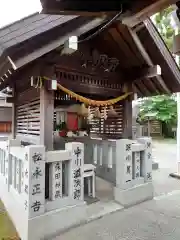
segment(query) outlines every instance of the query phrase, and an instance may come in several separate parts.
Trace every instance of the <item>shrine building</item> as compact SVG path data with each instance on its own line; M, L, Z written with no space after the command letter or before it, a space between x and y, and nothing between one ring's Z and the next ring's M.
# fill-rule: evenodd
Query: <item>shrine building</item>
M117 19L107 28L102 27L109 22L109 17L61 15L48 15L36 13L19 21L0 29L0 91L8 88L12 90L12 97L7 100L12 103L12 135L9 140L0 142L0 197L6 208L22 240L36 240L50 238L71 227L91 219L95 216L101 216L102 210L111 205L113 211L131 206L153 198L152 169L152 139L146 137L132 138L132 102L135 93L140 97L172 93L180 91L180 72L172 56L151 20L148 18L134 26L128 26L122 23Z

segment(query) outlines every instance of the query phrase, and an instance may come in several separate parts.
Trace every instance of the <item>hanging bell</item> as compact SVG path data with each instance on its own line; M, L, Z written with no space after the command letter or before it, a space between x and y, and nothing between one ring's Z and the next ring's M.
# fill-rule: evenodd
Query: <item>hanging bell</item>
M84 117L88 117L89 112L87 108L86 109L84 102L80 107L78 114Z
M113 106L111 104L110 108L109 106L108 117L113 117L118 115Z
M99 109L100 108L96 107L94 113L94 117L97 118L101 118L101 114Z

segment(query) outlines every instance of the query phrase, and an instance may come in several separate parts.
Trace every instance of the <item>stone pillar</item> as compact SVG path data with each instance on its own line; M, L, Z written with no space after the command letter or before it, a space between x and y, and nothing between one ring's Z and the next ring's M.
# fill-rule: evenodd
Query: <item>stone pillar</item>
M1 176L3 176L4 178L5 174L6 169L5 171L5 169L6 165L5 167L6 161L6 149L1 149L1 154L0 155L1 159L0 170Z
M142 144L133 145L132 140L126 139L122 139L117 141L116 142L116 185L114 189L114 194L115 200L124 206L127 207L153 198L152 172L152 156L151 147L152 147L150 139L140 139ZM142 157L140 152L144 152ZM142 168L140 171L140 167Z
M145 138L139 138L138 140L139 142L144 144L145 145L145 149L143 158L142 167L142 175L144 178L145 182L152 182L152 139L147 137L143 137Z
M69 171L70 169L69 176L69 196L70 196L75 200L84 200L84 183L83 174L84 156L84 145L83 143L73 142L68 142L70 143L66 143L65 149L70 151L72 155L71 154L72 159L70 163L70 166Z
M127 139L121 139L123 140L118 140L116 144L116 187L119 189L126 189L130 187L132 187L132 141Z
M29 146L25 147L26 151L25 151L23 171L24 171L24 176L22 180L23 182L24 208L27 214L28 218L32 218L40 215L44 213L45 211L45 150L44 146L40 146L36 145L38 146Z
M12 165L12 185L15 190L16 187L16 157L12 156L10 156L10 160Z
M16 189L18 193L21 193L22 186L21 185L21 178L22 174L21 176L22 170L21 160L17 158L16 161Z
M11 183L15 185L14 186L16 189L17 187L19 191L21 186L19 185L18 186L14 184L15 182L15 174L17 174L17 170L19 169L19 165L18 164L17 169L15 173L15 165L12 165L12 159L10 153L10 148L13 147L19 147L21 146L21 142L19 140L15 139L11 139L6 142L7 143L6 147L5 156L5 181L8 188L9 189ZM19 180L21 177L19 175L18 181L18 185L19 183L20 184ZM14 167L14 171L13 169ZM20 172L19 173L20 175Z
M180 179L180 92L178 92L177 95L177 131L176 135L177 143L177 147L176 152L177 156L176 160L177 164L177 171L175 173L171 173L170 176L176 178Z
M180 93L177 93L177 117L178 115L177 120L177 172L180 177Z

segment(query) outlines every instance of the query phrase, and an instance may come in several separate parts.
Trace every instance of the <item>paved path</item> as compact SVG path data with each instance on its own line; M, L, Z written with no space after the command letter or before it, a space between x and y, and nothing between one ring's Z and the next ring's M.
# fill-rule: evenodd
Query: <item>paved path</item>
M153 173L155 193L155 199L141 204L128 209L117 212L90 223L71 230L54 239L55 240L102 240L174 240L180 240L180 181L169 177L169 173L176 171L176 145L166 143L156 143L154 150L155 157L159 164L160 169Z
M176 144L169 143L165 143L161 142L161 143L154 142L154 146L153 153L155 159L159 164L159 170L154 171L153 174L153 180L154 184L155 196L163 194L170 192L174 190L180 190L180 182L177 180L170 177L169 176L170 173L176 172L177 168L176 157Z
M56 240L180 240L180 192L158 200L153 200L136 206L107 216L103 218L90 223L72 230L54 239Z

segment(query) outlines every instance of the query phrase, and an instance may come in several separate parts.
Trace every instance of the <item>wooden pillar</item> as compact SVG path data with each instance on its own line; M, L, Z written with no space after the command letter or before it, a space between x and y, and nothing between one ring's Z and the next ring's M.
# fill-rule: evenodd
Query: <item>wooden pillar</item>
M123 123L123 136L121 137L128 139L132 139L132 102L134 98L134 94L130 95L124 100ZM129 83L124 86L124 92L132 92L132 84L129 84Z
M16 137L16 126L17 122L16 115L16 90L15 85L12 89L12 95L13 99L12 106L12 122L11 127L12 139L15 139Z
M53 139L54 121L54 92L52 91L47 91L43 86L40 90L40 144L45 145L47 151L48 150L53 150Z

